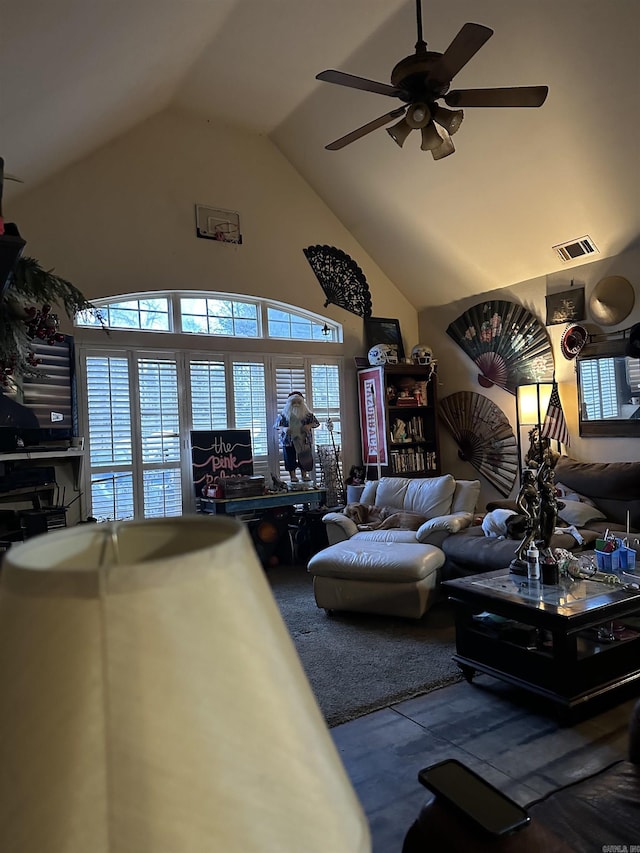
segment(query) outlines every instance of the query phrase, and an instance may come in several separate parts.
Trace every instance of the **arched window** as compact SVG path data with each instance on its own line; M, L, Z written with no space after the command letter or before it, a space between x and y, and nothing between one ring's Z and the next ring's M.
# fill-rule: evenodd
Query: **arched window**
M215 293L159 292L157 293L132 294L91 302L101 313L103 324L111 329L203 335L221 337L262 338L284 340L342 342L342 326L328 318L275 301L244 297L233 294ZM101 324L96 316L87 312L76 315L75 324L81 327L97 327Z
M93 301L108 328L119 334L107 337L94 331L101 323L90 315L78 316L78 394L80 427L86 438L85 495L89 497L86 512L101 520L178 515L196 508L190 441L191 431L250 430L255 474L287 480L274 423L290 391L300 391L321 424L315 431L316 460L341 445L343 359L334 348L323 357L321 342L340 343L343 327L329 319L283 303L222 293L163 292L126 295ZM283 352L283 341L309 342L310 354L292 352L290 343ZM316 481L320 484L322 472L316 463ZM171 335L171 348L167 348L166 335Z

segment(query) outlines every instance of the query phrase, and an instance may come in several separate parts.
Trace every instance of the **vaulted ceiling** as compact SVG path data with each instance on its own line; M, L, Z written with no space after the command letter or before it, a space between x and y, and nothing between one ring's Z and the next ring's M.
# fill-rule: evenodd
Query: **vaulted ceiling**
M465 22L481 23L495 33L455 78L452 89L547 84L550 96L540 109L466 109L463 124L454 138L456 153L438 162L419 148L419 134L411 134L401 149L381 128L337 152L324 150L328 143L400 104L393 98L316 81L315 75L328 67L387 83L394 64L415 50L416 22L415 0L68 0L0 0L0 150L7 171L24 179L24 184L5 184L6 200L30 188L161 110L176 107L270 137L382 269L418 309L564 270L569 281L574 263L562 264L553 245L589 234L604 258L636 246L640 232L640 6L636 0L423 0L423 31L430 50L443 52Z

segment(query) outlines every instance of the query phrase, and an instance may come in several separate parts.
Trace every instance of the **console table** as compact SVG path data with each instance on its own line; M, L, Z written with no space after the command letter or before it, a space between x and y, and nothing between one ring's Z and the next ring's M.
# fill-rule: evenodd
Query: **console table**
M220 499L199 498L199 512L217 515L240 515L255 511L263 521L249 521L249 528L260 560L265 567L279 564L283 543L286 544L287 559L296 559L306 562L306 556L301 553L298 540L300 534L305 533L311 548L312 530L318 523L325 538L324 525L320 522L314 521L318 508L326 501L326 491L322 489L307 489L257 496ZM295 506L302 506L303 510L299 513L293 511ZM272 516L280 516L280 521L276 523ZM262 537L262 527L265 527L266 539ZM271 525L266 521L271 515L272 519Z
M589 580L562 579L558 585L541 585L505 569L443 582L443 586L455 608L456 650L454 657L469 682L478 670L550 699L566 713L622 687L640 684L640 592Z
M269 510L277 507L301 505L308 505L313 508L317 508L325 501L326 493L324 489L307 489L257 496L219 499L199 498L199 512L221 515L233 515L256 510Z

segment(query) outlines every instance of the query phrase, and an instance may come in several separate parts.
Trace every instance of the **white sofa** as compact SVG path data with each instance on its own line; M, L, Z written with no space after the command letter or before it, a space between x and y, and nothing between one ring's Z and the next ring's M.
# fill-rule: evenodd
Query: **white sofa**
M314 577L314 592L317 605L327 610L352 610L420 618L435 599L440 569L446 559L439 546L446 537L471 525L480 491L480 481L457 481L450 474L438 477L415 479L387 476L367 483L361 497L362 503L420 513L427 519L417 531L398 529L359 531L355 523L342 513L330 512L323 517L330 545L313 556L308 565L308 570Z

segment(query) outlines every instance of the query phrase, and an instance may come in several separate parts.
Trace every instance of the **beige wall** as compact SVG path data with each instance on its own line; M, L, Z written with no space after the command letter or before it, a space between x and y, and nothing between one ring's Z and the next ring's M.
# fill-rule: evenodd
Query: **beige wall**
M574 279L574 287L585 286L587 319L582 322L589 332L612 332L629 327L640 320L640 250L632 249L616 257L573 267L563 274L558 273L534 279L424 312L420 316L420 335L423 342L431 345L439 362L439 399L458 391L470 390L488 397L504 412L515 429L515 397L495 386L487 390L478 384L475 364L446 333L447 326L466 310L484 299L503 299L524 305L545 324L546 317L546 294L569 290ZM547 326L553 350L556 374L564 413L570 433L571 443L568 454L581 461L628 461L640 459L640 438L580 438L579 433L575 360L567 360L561 353L560 340L566 324ZM621 324L602 328L592 321L588 308L589 297L596 284L604 277L611 275L624 276L634 285L635 303L633 311ZM441 429L441 446L443 454L443 469L460 477L479 478L482 484L480 508L489 500L501 497L495 488L468 463L459 459L457 445L444 425Z
M344 426L344 459L347 466L360 460L353 356L366 354L362 318L334 305L323 308L325 296L301 249L314 244L333 245L350 255L362 269L370 287L374 316L399 318L406 350L417 342L418 314L315 193L268 139L176 112L164 112L37 187L16 198L4 212L7 219L15 221L27 242L26 253L74 283L91 299L132 292L181 289L212 290L277 299L329 317L344 325L344 347L304 344L305 353L315 349L346 355L345 390L352 403L350 423ZM243 245L227 245L195 237L195 203L240 212Z
M421 313L419 321L415 310L269 140L177 112L164 112L32 190L27 190L5 207L5 217L16 222L27 241L27 253L76 284L89 299L146 290L207 289L278 299L327 316L344 325L345 390L351 405L344 435L345 465L360 459L353 355L366 355L361 318L333 305L323 308L324 294L301 249L312 244L334 245L349 254L363 269L371 291L374 316L399 318L407 354L417 339L432 346L439 361L439 397L461 390L474 390L492 399L516 425L514 397L498 388L480 388L474 364L445 333L450 321L483 298L502 298L522 303L544 322L546 293L569 288L571 280L585 285L587 301L593 287L604 275L626 275L637 290L633 314L615 329L640 321L640 249L631 250L615 258L572 267L566 273L539 278ZM578 438L575 363L564 358L558 345L564 325L548 326L563 405L572 438L570 452L575 458L608 461L640 459L640 442L636 439ZM226 245L195 237L194 210L196 202L240 212L243 246ZM442 428L443 470L465 477L477 477L476 469L458 458L455 442ZM483 501L499 496L483 477ZM323 351L321 344L308 344L304 351ZM585 323L591 332L597 330L588 317ZM339 350L333 345L325 345L332 355Z

